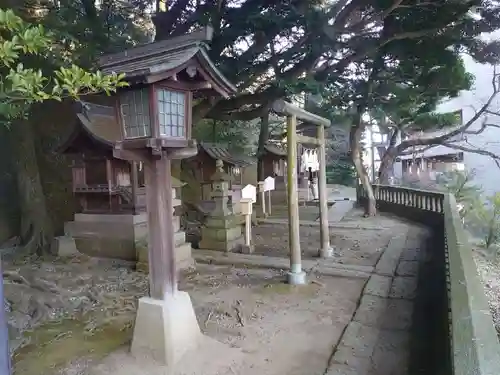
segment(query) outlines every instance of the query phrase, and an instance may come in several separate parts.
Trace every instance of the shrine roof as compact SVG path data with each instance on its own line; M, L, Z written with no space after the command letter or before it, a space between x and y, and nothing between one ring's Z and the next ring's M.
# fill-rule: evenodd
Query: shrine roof
M203 79L213 84L212 88L222 96L227 97L237 92L236 87L230 83L218 69L208 55L206 42L211 40L213 32L211 28L207 27L192 33L142 45L122 52L104 56L99 59L99 67L104 74L125 74L125 79L129 81L148 83L152 83L172 77L192 62L198 62L198 68L203 70Z
M121 130L115 116L114 108L107 106L86 102L77 102L77 120L71 132L63 143L57 148L57 152L62 153L80 153L87 150L95 150L108 151L112 150L114 143L121 139Z
M226 163L238 167L246 167L256 163L256 159L233 151L229 149L227 145L223 144L204 142L200 142L199 147L208 154L208 156L215 160L221 160Z

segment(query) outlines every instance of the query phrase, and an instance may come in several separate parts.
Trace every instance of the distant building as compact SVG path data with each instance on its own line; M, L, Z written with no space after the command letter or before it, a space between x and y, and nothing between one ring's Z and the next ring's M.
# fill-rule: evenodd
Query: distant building
M436 146L423 151L417 150L412 155L402 156L395 167L395 178L404 178L404 172L413 168L426 176L432 176L437 173L452 170L466 170L475 172L474 183L481 186L485 196L489 196L500 190L500 170L495 162L491 157L470 152L465 152L444 146ZM467 70L475 75L476 79L473 88L469 91L463 91L458 97L443 103L438 107L438 111L445 112L462 111L462 125L470 120L491 95L493 91L492 84L493 66L477 63L468 56L464 56ZM459 138L453 141L457 144L472 149L485 150L500 156L500 128L494 127L490 127L478 134L461 134ZM467 130L472 131L479 131L486 116L489 124L500 125L500 116L496 115L484 115ZM490 106L489 111L500 112L500 94ZM421 136L431 136L435 134L426 134ZM396 171L401 170L401 175Z

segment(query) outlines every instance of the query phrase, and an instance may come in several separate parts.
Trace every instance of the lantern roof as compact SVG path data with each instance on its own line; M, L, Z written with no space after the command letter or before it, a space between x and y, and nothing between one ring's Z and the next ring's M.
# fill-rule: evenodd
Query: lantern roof
M237 92L236 86L231 84L217 68L208 55L206 43L212 39L213 31L211 27L206 27L198 31L160 41L142 45L118 53L102 56L99 60L99 68L105 74L125 74L125 78L131 85L138 84L150 84L169 79L177 80L179 74L187 71L186 79L193 82L204 82L205 86L197 86L193 91L201 89L211 89L226 98Z

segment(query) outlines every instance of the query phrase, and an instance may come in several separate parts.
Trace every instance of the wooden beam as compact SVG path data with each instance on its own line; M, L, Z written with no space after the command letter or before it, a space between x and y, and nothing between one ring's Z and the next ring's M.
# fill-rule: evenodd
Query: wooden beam
M297 143L306 144L310 144L318 146L320 145L320 140L319 140L316 138L308 136L300 135L296 135ZM319 126L323 127L322 125Z
M274 102L272 106L273 111L279 115L286 116L294 116L299 119L305 122L311 123L317 125L327 126L327 127L331 125L331 121L327 119L309 112L301 108L283 100L284 99L279 99Z

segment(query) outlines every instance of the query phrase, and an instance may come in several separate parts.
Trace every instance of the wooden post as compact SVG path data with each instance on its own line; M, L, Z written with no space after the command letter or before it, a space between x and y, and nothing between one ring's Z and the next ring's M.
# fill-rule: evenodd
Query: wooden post
M258 181L258 187L260 196L261 210L262 216L265 218L267 215L266 205L266 201L264 187L264 181L260 181L259 183Z
M108 191L109 197L108 195L109 203L109 207L110 211L113 211L112 194L112 188L114 180L112 175L113 171L113 170L110 158L106 158L106 171L108 186Z
M173 204L172 199L171 168L171 162L164 151L161 156L154 157L144 163L145 171L149 233L149 258L150 296L155 299L164 300L169 296L174 295L177 290L177 274L174 249L174 235L172 221Z
M333 250L330 245L328 214L328 203L326 177L326 156L325 133L324 125L319 125L317 133L319 144L318 146L319 156L318 185L319 195L320 227L320 235L321 247L318 254L322 257L329 257L333 256Z
M245 242L246 246L251 247L251 214L246 214L245 217Z
M267 211L268 215L271 215L272 214L272 210L271 206L272 206L271 194L272 190L269 190L268 193L268 198Z
M288 282L293 285L305 284L305 274L302 270L301 263L300 234L298 189L297 170L297 135L296 133L297 119L296 115L287 115L287 138L288 160L287 166L288 176L287 175L288 183L287 189L288 195L289 236L290 254L290 271L288 274Z
M137 214L137 202L138 182L138 169L137 171L138 166L136 161L132 161L131 164L131 177L132 197L132 206L133 204L132 212L134 215Z
M11 367L9 346L8 331L7 321L5 311L4 297L3 288L3 276L0 280L1 281L0 288L0 374L11 375ZM0 276L3 275L2 262L0 258Z

